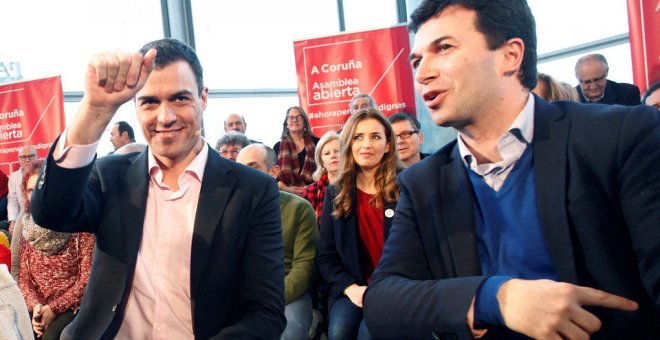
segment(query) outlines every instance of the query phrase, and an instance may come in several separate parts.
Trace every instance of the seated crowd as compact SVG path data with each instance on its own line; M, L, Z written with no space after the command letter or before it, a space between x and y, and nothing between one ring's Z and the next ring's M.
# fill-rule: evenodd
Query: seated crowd
M100 73L88 69L86 93L76 117L45 159L38 159L35 149L27 145L19 151L19 170L0 178L4 223L0 232L0 304L14 307L9 315L0 309L0 339L144 338L222 338L319 339L430 338L514 337L583 338L602 330L604 338L660 336L658 219L658 105L660 94L657 82L640 98L639 88L607 79L609 67L603 55L591 54L579 59L574 69L579 85L574 87L536 71L536 64L524 62L536 44L527 31L490 49L481 30L497 30L487 25L474 29L478 10L498 21L510 14L500 5L442 5L426 0L412 16L411 30L417 33L411 59L416 85L436 124L456 128L459 138L431 154L422 153L423 127L413 113L398 112L386 117L369 94L358 94L348 103L351 113L341 130L315 136L304 108L294 105L285 111L280 140L271 147L247 137L245 117L233 112L224 119L225 134L211 148L197 125L207 99L200 64L193 49L171 38L152 42L119 63L140 62L135 68L94 59L93 68L115 68L133 77L94 80ZM147 145L136 143L131 126L122 121L111 125L112 154L96 158L96 147L120 104L135 98ZM438 66L436 29L469 52L442 56L457 59L483 58L475 71L457 61ZM434 67L440 67L460 85L481 87L483 98L468 98L432 85L445 82ZM533 22L526 4L515 11L520 23ZM156 107L172 104L177 116L169 121ZM603 147L591 156L584 145ZM484 79L469 78L479 70ZM565 135L564 144L553 139Z

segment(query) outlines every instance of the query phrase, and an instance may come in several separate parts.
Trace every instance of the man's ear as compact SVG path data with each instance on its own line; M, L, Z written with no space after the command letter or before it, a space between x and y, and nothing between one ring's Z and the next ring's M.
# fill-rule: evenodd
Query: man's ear
M269 171L269 173L272 177L277 178L281 170L281 168L276 163Z
M424 140L424 135L422 131L420 130L418 133L419 140L419 144L422 145Z
M512 76L517 75L518 71L520 70L523 59L525 49L524 42L519 38L512 38L504 43L499 49L502 53L503 59L502 57L501 70L503 75L508 76Z

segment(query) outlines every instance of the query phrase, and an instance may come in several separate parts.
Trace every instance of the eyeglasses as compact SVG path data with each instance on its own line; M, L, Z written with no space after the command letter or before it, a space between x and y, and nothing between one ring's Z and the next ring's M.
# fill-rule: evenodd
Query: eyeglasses
M302 116L303 115L297 115L295 116L288 116L287 119L290 123L291 122L298 121L303 119Z
M419 130L411 130L407 131L404 131L399 134L396 135L397 138L406 139L410 138L413 134L419 133Z
M224 156L224 155L228 155L230 154L234 156L238 155L241 149L220 149L220 154Z
M605 72L602 76L595 78L586 80L578 79L581 85L588 85L593 83L598 82L606 78L608 73L609 72Z
M20 155L19 158L21 160L31 160L35 158L37 156L33 154L29 154L31 155Z

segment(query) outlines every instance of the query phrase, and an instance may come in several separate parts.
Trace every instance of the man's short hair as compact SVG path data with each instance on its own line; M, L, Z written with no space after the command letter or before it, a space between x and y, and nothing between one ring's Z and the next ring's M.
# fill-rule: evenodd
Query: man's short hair
M485 36L489 49L495 50L503 45L507 41L514 38L520 38L524 44L524 53L519 72L519 78L523 86L531 90L536 86L537 78L537 48L535 20L528 5L525 0L425 0L411 15L411 19L408 27L409 31L416 33L420 26L440 13L450 6L459 6L476 12L475 28Z
M216 144L216 150L218 150L224 145L237 145L243 148L249 144L250 144L248 138L244 134L234 131L229 131L224 135L220 138L218 140Z
M641 103L643 104L645 103L647 98L654 92L659 89L660 89L660 81L656 81L656 82L649 86L649 87L644 93L641 99Z
M420 123L415 117L408 113L404 112L399 112L389 117L388 119L391 124L393 124L400 121L409 121L416 130L420 130L421 129L421 125Z
M256 143L260 145L261 145L266 152L265 165L266 163L267 169L265 170L269 171L275 166L278 164L278 158L276 152L270 147L262 143Z
M191 67L195 76L198 89L198 95L201 95L204 87L203 80L203 69L196 53L194 49L188 45L178 40L170 38L166 38L146 43L139 51L143 56L152 48L156 49L157 53L154 63L156 69L161 69L175 62L182 60L188 63Z
M609 70L608 62L607 61L605 57L601 54L596 53L594 54L590 54L583 56L577 60L576 64L575 65L575 74L577 78L578 69L581 64L587 61L593 60L601 63Z
M370 108L377 108L377 104L375 100L369 94L363 93L359 93L355 95L354 95L350 102L349 103L349 108L352 108L353 104L357 98L367 98L369 102Z
M123 121L120 121L116 123L120 137L123 132L127 132L128 136L131 141L131 142L135 142L134 133L133 129L132 128L127 122Z

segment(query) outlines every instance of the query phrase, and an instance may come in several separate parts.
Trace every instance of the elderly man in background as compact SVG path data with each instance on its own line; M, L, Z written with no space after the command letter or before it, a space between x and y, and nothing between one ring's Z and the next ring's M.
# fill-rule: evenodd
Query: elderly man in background
M237 113L231 113L227 115L224 121L224 131L227 133L231 131L235 131L241 133L245 135L246 133L247 124L245 120L244 116ZM249 143L260 143L254 140L248 139Z
M575 66L575 75L579 83L576 87L581 103L618 104L632 106L640 104L640 91L638 87L634 85L625 83L618 83L607 79L609 68L607 61L603 55L599 54L589 54L578 59Z
M20 167L19 170L12 172L9 177L8 183L7 206L7 218L10 223L10 232L13 232L13 226L18 216L25 208L25 204L22 193L21 184L23 176L23 172L28 170L33 165L37 158L36 150L31 146L23 146L18 153L18 158Z
M349 109L351 110L351 114L354 114L359 111L371 108L377 109L377 104L375 100L369 94L363 93L359 93L354 96L349 103Z

